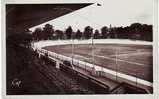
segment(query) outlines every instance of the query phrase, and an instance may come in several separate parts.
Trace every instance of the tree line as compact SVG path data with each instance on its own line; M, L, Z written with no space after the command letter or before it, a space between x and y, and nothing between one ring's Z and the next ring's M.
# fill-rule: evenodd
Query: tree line
M44 40L49 40L66 39L76 39L80 40L85 39L90 39L92 36L95 39L105 39L109 38L124 39L143 40L148 41L152 41L152 25L143 24L139 23L134 23L129 26L123 27L111 27L103 26L100 30L96 29L94 30L91 26L87 26L85 27L83 32L82 32L78 29L77 31L73 31L72 27L70 25L65 31L59 30L55 30L53 27L53 25L47 24L42 28L41 27L37 28L32 32L32 36L35 41Z
M19 33L8 36L7 37L6 39L7 43L9 42L20 45L25 45L29 47L32 41L49 40L55 40L62 39L60 40L72 39L76 39L80 40L87 39L91 39L92 37L95 39L109 39L107 38L114 39L128 39L137 40L152 41L153 35L152 25L143 24L139 23L134 23L129 26L123 27L111 27L103 26L99 31L98 29L94 30L93 29L91 26L87 26L85 27L83 32L82 32L78 29L77 31L73 31L72 27L70 25L65 31L59 30L55 30L53 26L54 25L47 24L42 28L36 28L33 32L28 29L24 30L24 32L23 33Z

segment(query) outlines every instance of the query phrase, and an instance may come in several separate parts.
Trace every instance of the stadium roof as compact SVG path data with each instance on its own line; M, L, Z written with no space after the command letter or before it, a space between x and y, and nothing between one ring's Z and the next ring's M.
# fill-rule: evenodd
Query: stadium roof
M6 7L6 27L7 35L11 33L19 33L31 27L38 25L47 21L52 20L56 18L72 12L74 11L82 8L92 4L93 3L77 3L71 4L66 3L68 4L7 4ZM62 8L64 9L59 9Z

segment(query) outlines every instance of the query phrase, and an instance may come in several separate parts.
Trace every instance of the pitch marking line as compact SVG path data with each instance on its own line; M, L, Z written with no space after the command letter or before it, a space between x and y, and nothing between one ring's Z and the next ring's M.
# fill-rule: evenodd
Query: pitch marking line
M145 64L143 64L135 62L128 61L120 59L116 58L118 59L114 58L106 57L107 56L94 55L95 56L102 58L104 58L110 60L116 61L125 62L131 64L138 65L145 66Z

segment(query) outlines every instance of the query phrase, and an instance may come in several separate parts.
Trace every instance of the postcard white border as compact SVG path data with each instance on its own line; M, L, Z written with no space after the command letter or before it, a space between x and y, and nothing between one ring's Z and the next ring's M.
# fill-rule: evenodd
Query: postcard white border
M117 94L95 95L6 95L6 53L6 36L5 16L5 4L38 4L58 3L81 3L81 0L80 1L80 2L77 0L40 0L2 0L2 11L1 9L2 15L1 36L2 44L1 42L2 54L2 92L2 98L7 99L36 99L34 98L43 99L89 99L87 98L96 99L106 98L109 99L159 99L159 74L158 57L158 45L159 47L158 40L158 19L158 0L153 0L154 4L153 2L153 76L154 80L153 87L154 91L153 94L143 94L137 95L139 94L135 94L129 95L131 94L125 94L121 95ZM82 0L82 3L95 3L99 0Z

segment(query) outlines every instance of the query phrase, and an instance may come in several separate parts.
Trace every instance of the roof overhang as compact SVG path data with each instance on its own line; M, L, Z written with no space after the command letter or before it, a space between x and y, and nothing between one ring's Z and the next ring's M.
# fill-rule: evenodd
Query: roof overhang
M6 30L7 34L14 33L19 33L26 29L30 28L32 27L43 23L54 19L58 17L62 16L77 10L83 8L92 4L94 3L69 3L63 4L59 3L61 4L6 4Z

